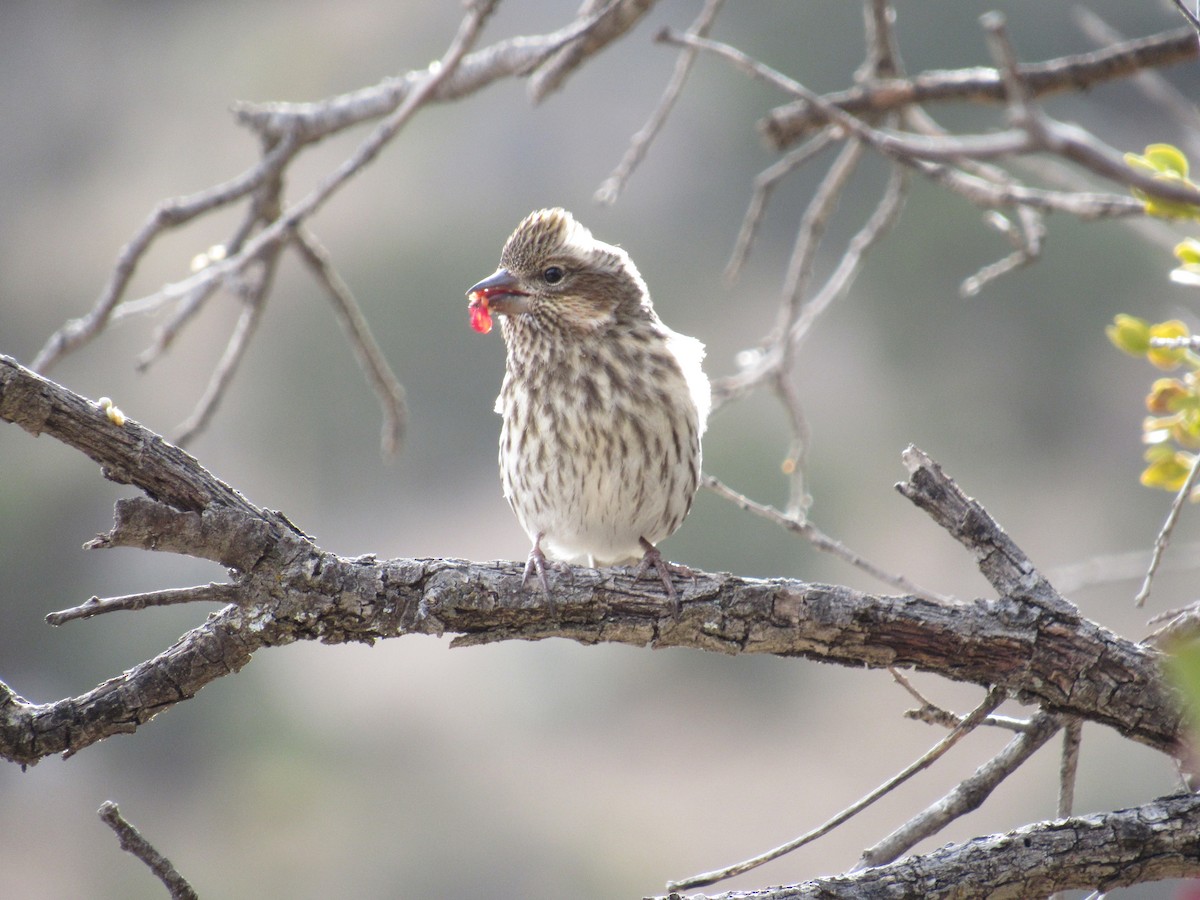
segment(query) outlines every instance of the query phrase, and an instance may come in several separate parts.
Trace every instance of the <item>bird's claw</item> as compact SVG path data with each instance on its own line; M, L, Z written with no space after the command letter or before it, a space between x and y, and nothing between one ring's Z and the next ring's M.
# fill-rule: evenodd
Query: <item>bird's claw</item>
M546 572L548 562L540 546L540 535L529 554L525 566L521 585L523 590L527 589L531 575L536 573L551 614L556 612L555 605L551 595Z
M678 619L681 613L681 602L671 579L671 575L677 575L695 580L697 574L689 567L664 560L657 548L642 537L640 543L645 552L634 577L635 581L641 580L650 574L652 570L657 574L672 605L674 617Z

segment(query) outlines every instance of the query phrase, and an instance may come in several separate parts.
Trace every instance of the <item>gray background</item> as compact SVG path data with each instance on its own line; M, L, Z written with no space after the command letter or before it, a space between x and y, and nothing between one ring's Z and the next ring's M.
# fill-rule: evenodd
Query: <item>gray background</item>
M643 896L675 878L751 856L815 826L919 755L941 735L900 717L910 700L886 675L789 661L545 642L447 652L447 640L407 639L366 647L295 646L269 652L137 732L25 771L0 765L0 897L161 897L162 890L93 815L102 800L115 799L206 896ZM686 27L698 5L664 0L639 27L535 109L515 81L425 113L311 222L359 299L411 400L411 439L397 464L380 461L377 409L318 287L287 257L261 331L212 428L190 449L215 473L344 554L522 559L529 546L499 493L492 406L503 368L502 338L469 330L463 290L493 269L504 237L530 208L565 205L598 235L631 251L667 323L708 343L708 372L719 376L770 327L795 227L818 168L781 188L748 271L732 288L721 277L755 173L773 160L754 135L753 122L783 97L703 58L672 120L615 208L597 208L590 197L654 107L676 55L650 40L660 26ZM1046 259L968 301L956 296L959 281L1008 250L972 206L918 183L901 225L805 346L799 385L814 432L811 469L814 522L876 562L938 590L972 596L990 590L958 547L892 490L907 442L929 450L1044 568L1149 546L1170 499L1139 485L1141 399L1155 373L1109 348L1102 329L1116 312L1191 319L1192 293L1168 285L1169 245L1147 245L1125 226L1052 218ZM121 247L160 199L205 188L253 163L256 143L227 114L232 100L317 100L423 64L442 52L458 21L459 6L355 0L345 3L4 3L0 22L0 350L28 363L52 329L89 309ZM0 678L33 701L76 694L161 650L206 613L200 608L154 610L49 628L42 615L99 596L221 580L217 566L129 550L83 554L79 545L108 526L117 488L73 450L0 427ZM218 299L147 376L134 373L131 358L151 341L155 320L124 321L52 373L88 397L111 395L130 417L168 434L198 399L236 316L236 303ZM731 3L713 32L821 91L847 86L862 54L859 3ZM708 569L881 587L765 523L702 493L690 520L663 548L671 558ZM1008 735L988 732L824 842L729 884L748 887L834 872L1001 747ZM705 469L763 502L784 503L785 424L770 399L759 395L715 417L705 443ZM1167 760L1087 726L1077 809L1094 812L1137 803L1174 787ZM987 63L976 3L900 3L900 37L910 71ZM1047 105L1124 150L1181 137L1177 125L1130 87L1107 87ZM1048 749L936 844L1053 816L1057 754ZM1019 52L1029 61L1091 49L1064 4L1005 3ZM138 296L180 277L195 253L223 239L236 219L225 213L163 240L136 275ZM1129 582L1074 595L1085 614L1135 638L1146 632ZM511 0L492 21L484 40L555 28L569 19L572 4ZM293 200L349 153L365 129L309 151L288 180ZM1129 35L1177 26L1166 4L1093 3ZM869 164L830 229L835 247L859 226L884 171ZM917 677L932 699L963 711L980 691ZM999 128L1001 111L934 110L954 128ZM1190 601L1188 575L1163 576L1150 611ZM1194 65L1170 73L1185 93L1196 92ZM1197 539L1194 510L1187 509L1177 544ZM1128 896L1169 897L1167 885L1128 892Z

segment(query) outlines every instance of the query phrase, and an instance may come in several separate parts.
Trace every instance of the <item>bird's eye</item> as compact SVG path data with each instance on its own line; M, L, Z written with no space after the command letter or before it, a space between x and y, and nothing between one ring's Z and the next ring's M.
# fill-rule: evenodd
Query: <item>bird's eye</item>
M557 284L564 278L565 274L562 268L558 266L550 266L545 269L543 273L543 278L547 284Z

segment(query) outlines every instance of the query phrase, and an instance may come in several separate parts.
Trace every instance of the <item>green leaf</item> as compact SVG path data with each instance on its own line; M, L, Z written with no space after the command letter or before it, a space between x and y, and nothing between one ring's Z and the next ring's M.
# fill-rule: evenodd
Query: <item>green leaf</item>
M1191 726L1194 741L1200 738L1200 663L1200 639L1192 638L1176 645L1170 649L1164 663L1167 678L1181 693L1185 713Z
M1157 368L1168 371L1173 369L1186 360L1187 351L1182 348L1173 349L1158 347L1150 347L1146 353L1147 359ZM1149 337L1158 338L1184 338L1189 336L1189 330L1186 324L1179 320L1171 320L1150 326Z
M1179 261L1184 264L1200 264L1200 240L1193 238L1187 238L1174 247L1173 253Z
M1177 148L1169 144L1153 144L1146 147L1144 157L1158 172L1173 174L1182 179L1187 179L1189 167L1186 156Z
M1114 319L1113 324L1106 327L1106 334L1112 344L1127 354L1137 357L1144 357L1149 349L1150 327L1148 321L1126 314L1118 314Z

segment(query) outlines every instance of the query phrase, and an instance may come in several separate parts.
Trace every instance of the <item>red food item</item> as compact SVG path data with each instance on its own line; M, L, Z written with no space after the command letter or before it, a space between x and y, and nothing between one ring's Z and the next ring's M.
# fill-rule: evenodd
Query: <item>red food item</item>
M488 297L484 291L477 291L470 294L469 313L471 327L480 334L488 334L492 327L492 319L488 307Z

